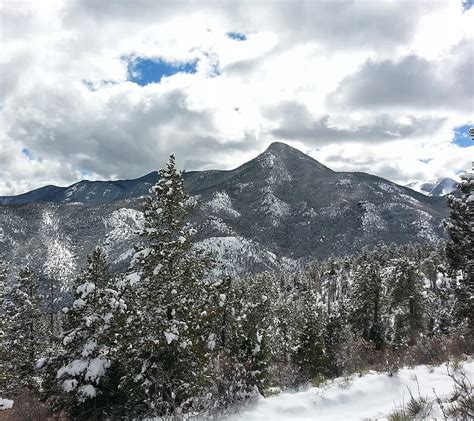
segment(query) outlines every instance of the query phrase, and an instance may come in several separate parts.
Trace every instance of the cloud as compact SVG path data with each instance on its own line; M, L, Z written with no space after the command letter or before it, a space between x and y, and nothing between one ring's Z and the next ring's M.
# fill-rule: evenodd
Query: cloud
M405 140L381 145L376 143L369 148L365 144L356 142L325 145L309 151L310 155L319 160L329 167L338 171L360 171L378 175L404 185L417 180L433 180L444 177L450 177L456 179L459 174L470 168L471 157L474 153L474 146L463 148L450 143L431 144L427 141L416 143L411 140ZM420 160L420 156L426 159Z
M446 55L435 61L431 61L415 55L410 55L398 60L385 60L379 61L370 59L363 65L359 71L343 79L336 91L328 96L328 103L333 106L353 109L357 108L388 107L400 108L437 109L451 109L468 110L473 107L474 89L474 80L472 76L472 70L474 66L474 50L471 40L463 40Z
M66 13L66 22L72 27L85 23L103 27L103 23L118 24L125 28L136 23L143 25L158 24L186 14L201 14L210 26L219 25L228 27L228 33L248 33L268 31L276 33L289 42L315 40L331 48L347 48L353 46L371 49L376 48L385 48L406 43L414 36L419 19L425 10L421 3L396 2L390 1L373 2L344 0L335 2L301 1L296 5L292 1L264 2L252 3L244 1L226 2L202 2L198 3L191 1L167 2L157 2L153 0L121 0L98 3L92 0L73 1ZM430 4L431 9L439 9L438 4Z
M271 109L267 114L281 121L281 125L276 129L272 130L272 134L277 138L283 140L296 140L303 141L309 145L322 145L337 142L364 142L370 144L376 142L397 141L408 138L424 137L433 134L445 123L445 118L419 118L412 116L404 116L395 120L388 114L376 115L369 121L358 122L354 121L345 121L342 127L331 121L331 116L327 115L317 118L313 117L304 105L294 102L286 102Z
M461 2L379 2L357 1L327 2L214 2L135 0L102 1L84 0L19 0L5 3L0 11L2 22L1 89L0 112L0 194L15 194L47 184L67 185L83 177L108 179L138 177L161 166L173 150L186 170L236 167L265 149L273 140L288 140L335 169L368 170L395 180L431 178L435 174L450 174L471 150L451 144L457 127L472 124L472 19L474 9L463 10ZM150 65L131 78L130 58ZM189 72L176 72L183 63L195 63ZM158 69L154 63L172 66Z

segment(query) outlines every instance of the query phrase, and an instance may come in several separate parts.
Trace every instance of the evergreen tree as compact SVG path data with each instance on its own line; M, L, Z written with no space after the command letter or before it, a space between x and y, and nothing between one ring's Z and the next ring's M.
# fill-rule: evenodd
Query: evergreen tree
M324 345L328 366L329 373L334 376L338 376L342 375L346 362L344 356L343 347L347 346L348 342L352 339L348 324L348 319L346 303L344 299L342 299L333 303L333 304L329 312L327 313L324 325Z
M385 294L382 274L380 264L372 254L364 254L356 269L354 276L350 300L351 304L350 319L354 333L359 336L374 343L377 348L383 347L386 341L386 328L383 317L385 310Z
M10 378L10 384L6 386L7 391L16 394L22 389L35 389L37 385L36 374L36 365L44 350L45 334L44 322L41 310L41 296L39 292L38 276L28 267L24 267L20 271L17 279L12 282L4 291L1 298L3 318L2 322L3 365Z
M237 291L230 277L226 277L216 284L210 301L213 305L207 314L210 318L208 338L208 348L212 353L212 357L206 373L213 380L211 388L209 389L215 408L225 408L236 401L245 399L246 395L245 374L245 366L239 361L235 352L237 333L237 326L236 319L239 307L239 300Z
M98 246L88 257L87 267L83 274L74 280L72 305L63 309L64 314L63 331L61 336L63 349L59 358L49 365L53 380L59 382L58 390L50 383L49 398L56 408L67 409L73 417L88 419L113 413L113 406L118 406L120 395L118 391L120 366L116 356L118 324L126 308L114 278L110 271L105 252Z
M191 398L203 395L206 381L204 374L208 355L208 341L205 315L209 309L209 281L204 279L211 266L211 260L206 253L193 247L191 240L196 231L187 220L192 209L188 196L183 189L183 174L176 169L174 156L170 155L166 168L160 171L160 179L151 190L152 196L145 198L144 209L145 226L141 234L145 244L137 250L132 263L136 271L127 278L133 283L130 298L131 311L130 316L131 329L128 341L134 345L122 348L129 372L125 380L125 387L134 401L136 410L146 415L162 415L185 411L197 403Z
M394 266L391 272L391 309L394 315L394 343L397 345L415 345L419 336L423 329L424 325L423 283L423 279L417 265L406 258L400 258L393 261Z
M451 240L447 243L446 250L447 256L453 276L460 272L459 284L456 289L457 302L456 311L459 320L467 319L470 327L470 331L474 332L474 222L474 173L466 173L461 176L462 180L458 187L460 197L458 198L453 195L449 195L447 199L451 211L449 220L445 221L445 226Z
M272 351L269 347L270 334L273 330L273 310L272 306L276 297L274 286L269 280L269 274L264 273L248 278L236 284L238 290L239 304L236 315L236 336L234 340L233 354L237 355L238 361L246 367L246 375L244 379L246 390L249 395L253 392L257 391L264 394L269 382L269 367Z
M272 379L283 387L287 387L294 386L296 382L297 370L293 360L293 350L297 343L297 339L298 319L295 315L295 307L297 306L300 293L294 286L290 277L283 273L276 276L273 282L278 288L272 303L272 308L271 333L269 336L269 347L272 352ZM310 272L310 276L305 276L305 282L309 285L314 286L314 272Z
M7 300L8 296L7 291L7 277L8 271L7 264L0 260L0 397L6 397L7 384L8 386L11 381L11 374L7 366L7 353L5 331L7 324L7 320L4 314L6 310Z
M246 399L259 393L264 395L271 380L270 368L272 357L276 351L273 347L277 344L275 340L274 307L276 296L274 277L266 273L257 275L232 282L229 278L221 282L215 291L216 304L214 307L212 319L215 326L211 334L212 344L211 348L216 351L209 374L214 381L212 401L219 403L220 407L225 407L233 402Z
M315 379L328 374L327 367L328 363L324 348L324 336L325 328L323 320L323 313L322 304L313 291L306 291L303 295L302 310L299 316L298 325L298 335L297 344L294 349L294 359L299 371L300 381L307 381Z

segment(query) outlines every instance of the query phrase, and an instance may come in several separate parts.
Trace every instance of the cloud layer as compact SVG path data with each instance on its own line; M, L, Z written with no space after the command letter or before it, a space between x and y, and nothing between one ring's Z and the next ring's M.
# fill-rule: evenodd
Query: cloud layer
M2 27L0 122L0 195L16 194L47 184L66 185L85 177L106 179L138 177L161 166L171 151L177 153L179 164L189 170L234 167L253 157L275 140L290 142L335 170L369 171L401 183L454 175L469 166L474 153L474 146L462 148L452 142L455 128L473 123L474 99L473 8L463 8L462 1L430 2L371 2L363 1L323 2L157 2L153 0L123 0L98 2L90 0L17 1L6 2L0 11ZM136 59L170 63L178 70L185 63L196 63L195 73L179 73L156 79L159 83L142 84L130 72ZM246 35L240 39L228 33Z

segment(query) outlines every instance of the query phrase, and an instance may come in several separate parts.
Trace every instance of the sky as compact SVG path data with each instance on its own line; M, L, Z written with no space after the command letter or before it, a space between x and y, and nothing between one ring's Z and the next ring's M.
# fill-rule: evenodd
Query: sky
M265 150L274 140L291 144L336 171L365 171L402 184L453 176L469 168L474 157L474 143L466 133L474 123L474 8L472 0L328 1L262 1L51 0L7 0L0 5L0 196L17 194L49 184L65 186L84 178L101 179L135 178L162 167L171 151L176 154L178 165L186 170L227 169L236 167Z

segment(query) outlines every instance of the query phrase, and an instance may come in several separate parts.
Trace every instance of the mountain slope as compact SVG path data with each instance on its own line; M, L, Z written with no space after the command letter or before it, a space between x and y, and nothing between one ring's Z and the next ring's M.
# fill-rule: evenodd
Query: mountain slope
M155 171L137 179L131 180L105 181L95 181L83 180L68 187L48 186L44 187L16 196L8 196L0 197L0 204L6 205L11 204L19 205L33 203L70 203L99 204L110 203L131 198L138 197L148 194L149 188L157 181L158 173Z
M414 190L424 194L428 196L443 196L452 192L456 190L458 182L450 178L443 178L437 180L425 182L416 182L410 183L406 186Z
M363 173L346 173L333 171L296 149L281 143L274 143L261 155L231 171L200 171L185 173L185 188L201 206L193 218L199 229L198 241L204 246L216 252L223 262L217 270L235 275L244 271L276 270L295 266L298 261L350 253L379 241L402 243L433 241L443 236L442 219L448 215L443 198L429 197L376 176ZM63 254L71 260L66 266L82 263L86 254L97 244L105 244L113 261L120 265L128 264L142 219L140 214L141 198L156 180L158 173L151 173L141 179L109 182L81 182L61 190L34 191L15 198L4 198L4 202L14 204L0 206L0 254L18 263L29 259L39 266L45 265L49 259L47 251L62 244L68 252ZM56 229L54 236L55 246L49 244L54 238L40 234L45 230L45 214L54 221ZM37 203L16 204L32 200Z

